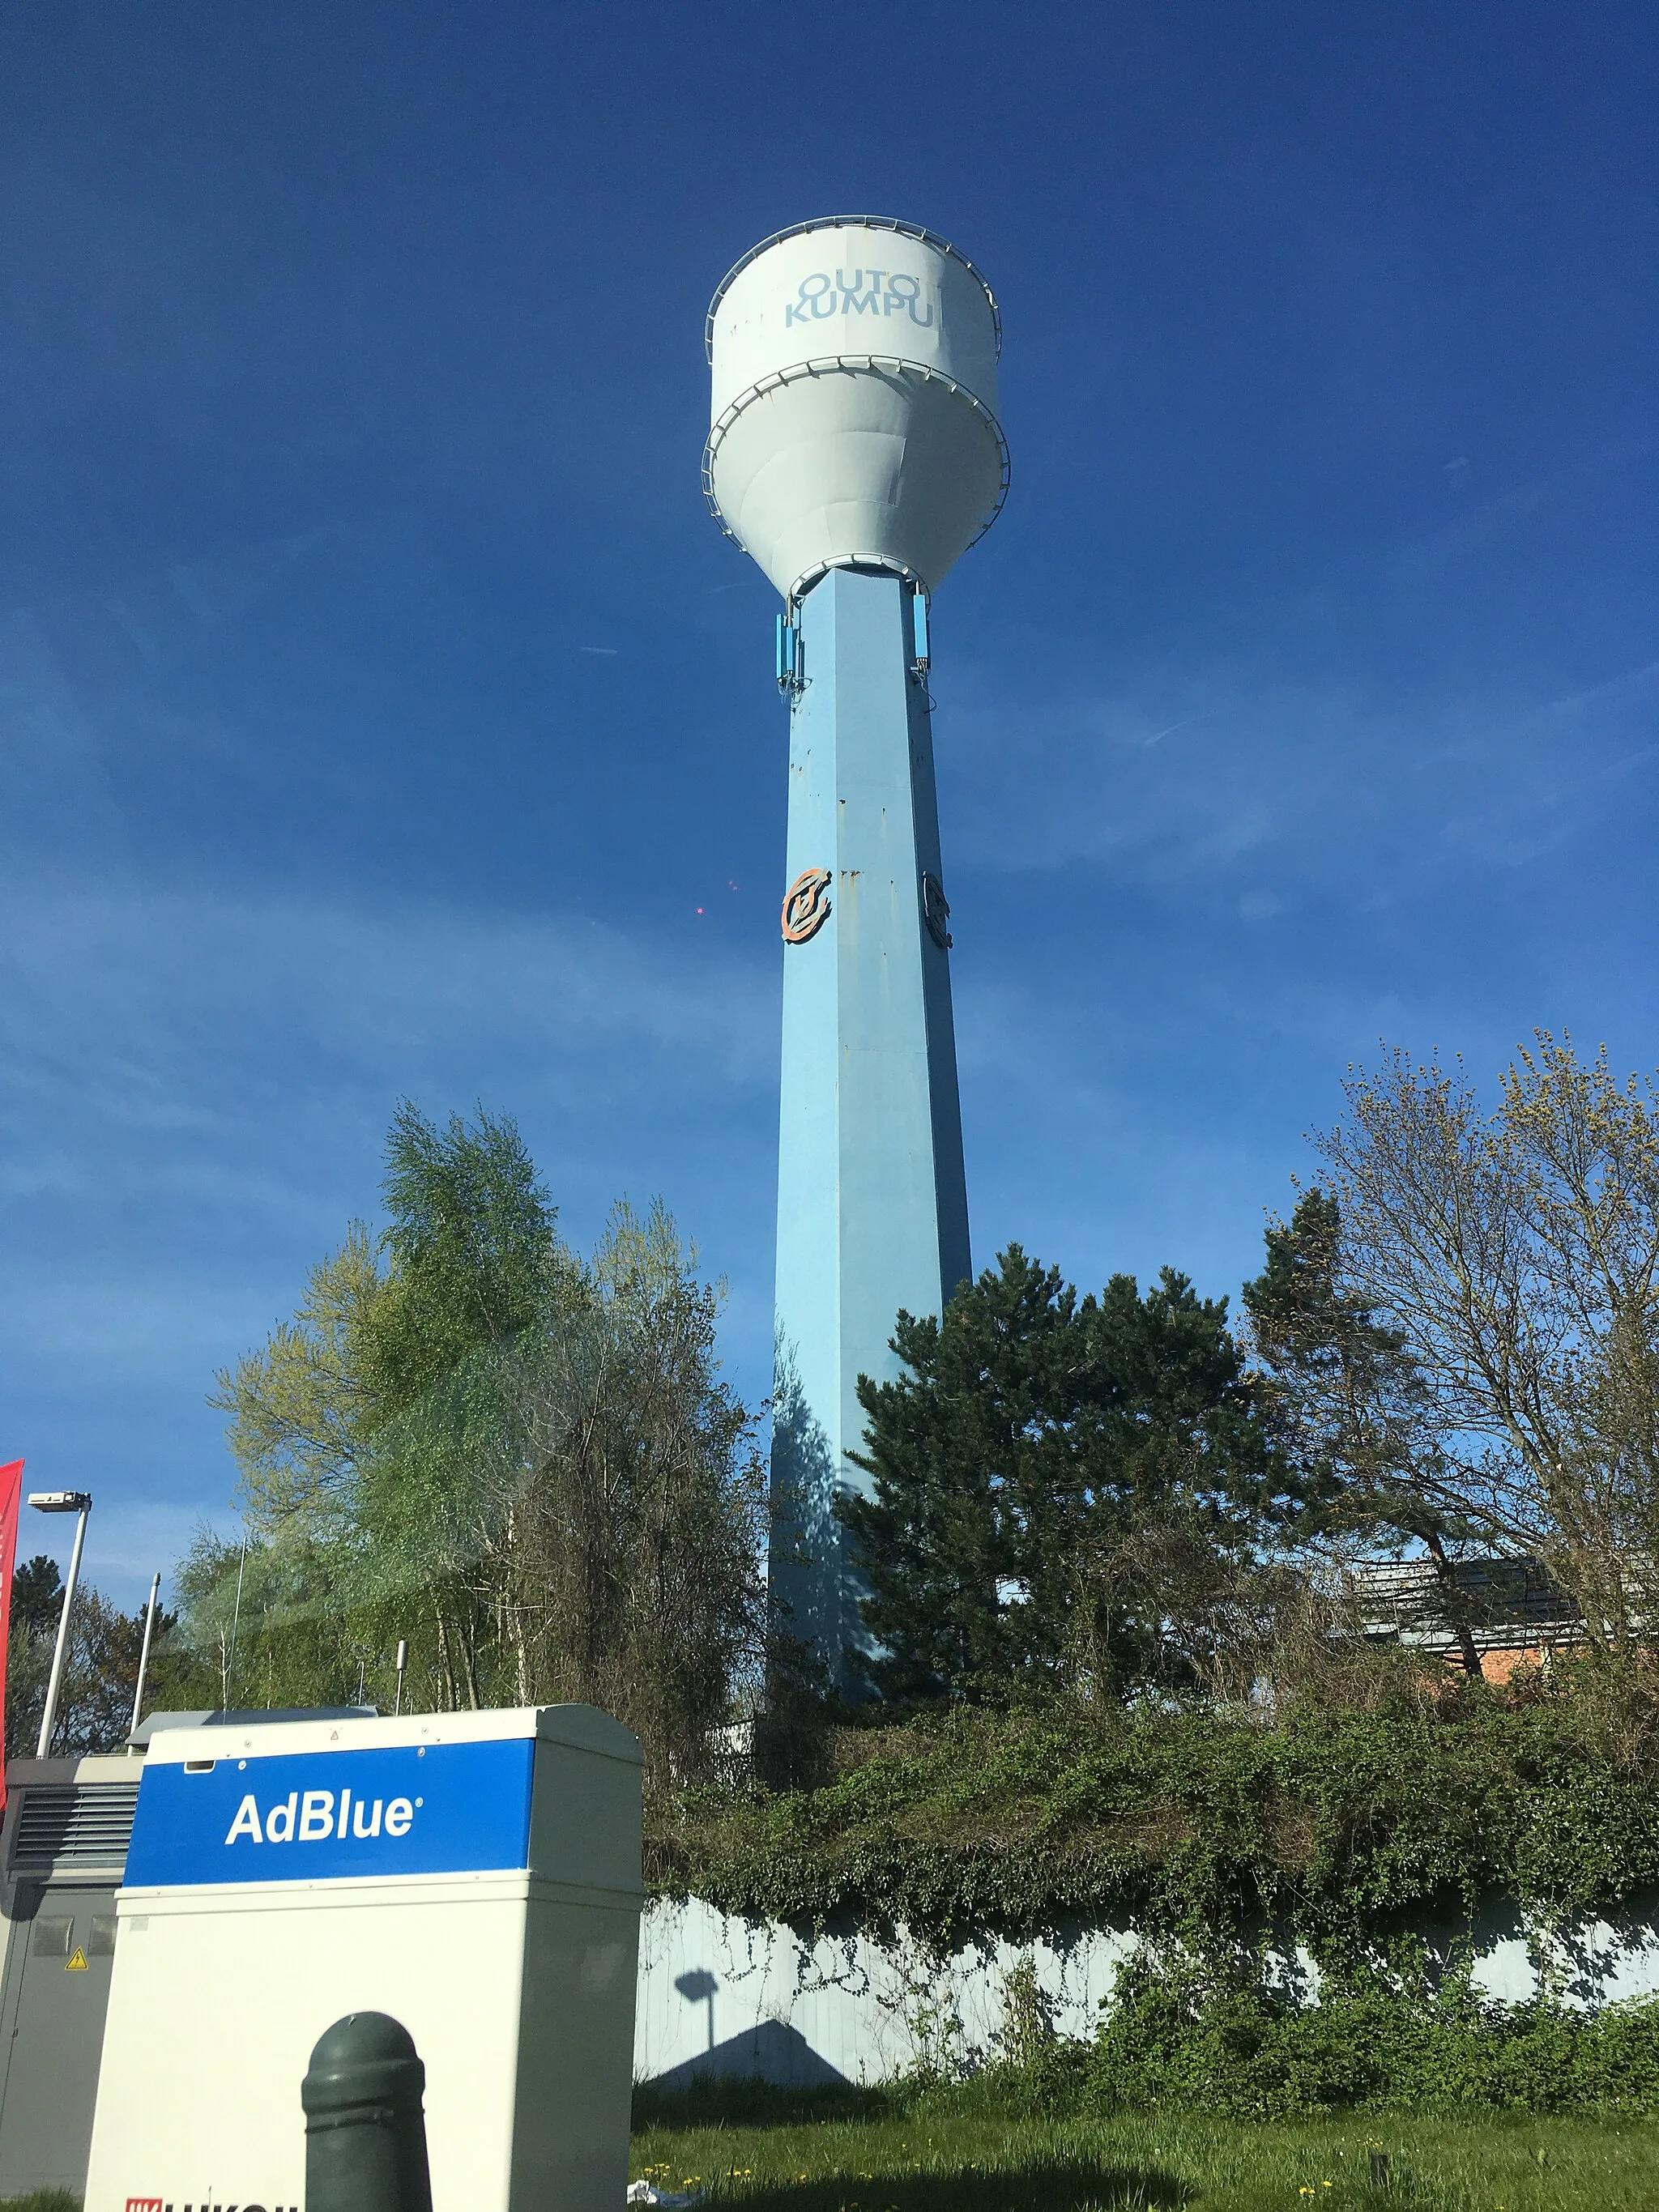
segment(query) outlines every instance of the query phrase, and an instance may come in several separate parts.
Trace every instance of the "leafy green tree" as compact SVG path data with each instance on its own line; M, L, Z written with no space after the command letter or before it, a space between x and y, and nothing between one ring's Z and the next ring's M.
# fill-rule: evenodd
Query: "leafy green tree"
M143 1607L128 1616L84 1582L76 1590L53 1736L52 1754L63 1756L112 1751L124 1741L129 1729L143 1626ZM6 1692L6 1756L33 1756L36 1747L61 1613L64 1584L56 1562L43 1553L15 1569L10 1595ZM173 1616L158 1614L158 1632L164 1636Z
M301 1511L263 1534L251 1530L246 1542L228 1541L204 1527L174 1566L170 1579L182 1624L159 1648L151 1668L151 1707L179 1710L281 1707L354 1701L361 1674L373 1670L364 1694L372 1701L384 1692L389 1703L395 1635L351 1589L347 1564L315 1540L309 1516Z
M60 1615L64 1587L61 1571L51 1555L39 1554L17 1566L14 1571L10 1597L9 1622L11 1636L21 1636L31 1643L51 1642L55 1637Z
M359 1320L358 1351L364 1389L377 1419L417 1403L470 1357L485 1347L505 1343L562 1310L580 1285L580 1270L556 1236L556 1212L514 1122L483 1113L471 1129L456 1115L441 1132L407 1101L398 1109L387 1139L387 1170L382 1188L390 1218L381 1244L388 1263Z
M1187 1279L1168 1268L1145 1295L1127 1274L1086 1297L1014 1245L951 1299L941 1321L901 1314L892 1342L907 1371L892 1382L860 1382L867 1448L849 1456L872 1477L868 1496L844 1495L836 1510L853 1540L868 1590L861 1608L872 1644L860 1664L884 1696L973 1695L998 1684L1066 1680L1085 1671L1097 1687L1158 1677L1165 1671L1165 1597L1146 1576L1125 1574L1126 1553L1153 1528L1184 1532L1203 1553L1243 1554L1297 1503L1271 1451L1259 1396L1226 1325L1226 1301L1200 1300Z
M62 1578L57 1562L42 1553L15 1567L10 1593L6 1677L5 1729L7 1757L32 1756L35 1750L62 1599Z
M642 1221L619 1206L597 1252L584 1261L558 1238L554 1210L513 1123L488 1115L439 1127L405 1104L387 1138L387 1229L377 1243L360 1224L313 1273L296 1316L218 1381L250 1538L233 1553L204 1539L182 1568L192 1657L173 1662L244 1700L289 1703L387 1695L396 1640L411 1644L407 1701L448 1707L575 1698L601 1704L639 1729L655 1772L694 1771L758 1664L763 1615L758 1550L762 1478L751 1418L719 1378L715 1331L721 1292L704 1281L660 1206Z
M298 1508L317 1509L349 1492L369 1441L475 1354L548 1319L580 1270L557 1239L555 1211L514 1124L483 1113L471 1128L457 1115L441 1131L406 1101L398 1107L388 1134L384 1189L390 1220L378 1247L362 1222L349 1223L343 1246L313 1268L293 1322L279 1324L266 1345L219 1376L210 1402L229 1414L227 1439L239 1468L243 1500L256 1527L281 1522Z

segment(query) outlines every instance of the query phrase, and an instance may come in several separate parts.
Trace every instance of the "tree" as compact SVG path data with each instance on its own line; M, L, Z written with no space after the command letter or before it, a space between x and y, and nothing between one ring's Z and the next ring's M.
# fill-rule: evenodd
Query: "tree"
M246 1698L334 1700L386 1682L392 1644L410 1641L412 1694L445 1707L574 1698L601 1704L641 1733L653 1775L694 1771L759 1662L763 1610L757 1553L763 1481L751 1419L719 1378L714 1334L720 1302L659 1206L642 1221L619 1206L597 1252L585 1261L557 1237L554 1209L513 1123L485 1115L441 1129L404 1105L388 1136L387 1229L377 1244L360 1224L313 1273L296 1317L218 1381L248 1522L246 1552L203 1541L183 1571L196 1665Z
M454 1115L443 1133L405 1101L396 1112L387 1139L387 1170L382 1188L390 1218L381 1244L390 1263L359 1318L358 1348L364 1388L379 1418L417 1404L471 1356L560 1316L580 1291L580 1269L556 1235L556 1212L513 1121L481 1112L475 1129Z
M12 1637L21 1636L31 1644L51 1643L55 1638L61 1613L64 1583L57 1562L47 1554L38 1554L15 1568L10 1596L9 1625Z
M1185 1278L1166 1269L1144 1297L1133 1277L1115 1276L1098 1297L1085 1297L1015 1246L951 1299L941 1321L901 1314L892 1343L907 1371L894 1382L858 1385L867 1422L866 1451L848 1455L872 1477L871 1494L837 1502L869 1589L861 1610L874 1647L860 1663L886 1697L975 1693L991 1684L1090 1678L1117 1685L1158 1676L1168 1656L1168 1593L1146 1569L1147 1537L1160 1530L1166 1560L1181 1548L1176 1532L1196 1534L1205 1553L1248 1551L1262 1528L1294 1506L1272 1459L1257 1395L1226 1326L1226 1301L1200 1300ZM1126 1547L1142 1547L1141 1571L1125 1574Z
M55 1757L113 1751L125 1739L129 1729L143 1629L144 1608L128 1617L84 1582L76 1590L52 1748ZM6 1757L32 1756L36 1748L61 1613L64 1584L56 1562L43 1553L15 1569L10 1597L6 1693ZM160 1615L157 1627L164 1632L172 1616Z
M10 1592L5 1709L6 1757L33 1756L37 1742L63 1595L62 1577L57 1564L50 1556L41 1553L15 1568Z
M318 1510L349 1495L368 1443L475 1354L550 1317L580 1272L556 1235L556 1215L514 1123L482 1113L472 1128L454 1115L443 1131L404 1101L388 1132L384 1193L391 1218L378 1249L362 1222L349 1223L343 1246L313 1268L293 1322L279 1324L266 1345L219 1375L210 1402L230 1415L226 1437L239 1468L243 1501L256 1527L280 1522L297 1509Z
M1318 1141L1344 1226L1343 1289L1396 1334L1424 1389L1423 1425L1437 1441L1434 1459L1414 1462L1415 1480L1428 1504L1498 1550L1534 1556L1578 1606L1589 1639L1614 1650L1630 1645L1652 1622L1659 1540L1659 1085L1613 1077L1605 1050L1587 1064L1571 1044L1543 1032L1504 1074L1498 1111L1486 1113L1462 1066L1415 1065L1398 1051L1348 1083L1344 1121Z
M880 1385L861 1376L857 1392L866 1419L866 1452L848 1455L872 1478L869 1497L844 1492L835 1506L869 1590L860 1609L881 1656L863 1663L885 1696L932 1694L1011 1675L1032 1659L1034 1620L1020 1589L1019 1513L1043 1514L1042 1490L1059 1497L1075 1455L1071 1429L1080 1410L1085 1355L1074 1289L1011 1245L997 1266L951 1298L942 1322L900 1312L891 1345L908 1373Z
M1468 1517L1451 1509L1433 1415L1432 1394L1401 1331L1384 1324L1345 1279L1340 1207L1316 1187L1301 1194L1290 1222L1268 1224L1264 1272L1242 1291L1253 1347L1271 1381L1270 1414L1285 1449L1299 1465L1305 1534L1321 1533L1389 1544L1421 1543L1433 1565L1442 1609L1455 1633L1465 1668L1473 1675L1482 1672L1470 1606L1449 1549L1473 1534Z

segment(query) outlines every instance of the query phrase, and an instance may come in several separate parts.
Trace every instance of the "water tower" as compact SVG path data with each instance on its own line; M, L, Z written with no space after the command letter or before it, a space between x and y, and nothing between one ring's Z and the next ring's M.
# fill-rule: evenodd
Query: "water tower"
M784 986L777 1243L772 1583L791 1627L840 1678L843 1648L863 1640L855 1591L830 1509L836 1489L866 1480L844 1457L864 1437L856 1379L896 1371L888 1345L898 1309L936 1315L970 1266L950 974L951 927L939 842L928 687L930 592L1000 511L1008 481L1007 452L996 416L1000 317L988 284L966 257L923 227L856 216L799 224L764 241L737 264L714 297L706 326L714 390L704 483L714 515L780 591L777 677L790 704L787 848L781 915Z

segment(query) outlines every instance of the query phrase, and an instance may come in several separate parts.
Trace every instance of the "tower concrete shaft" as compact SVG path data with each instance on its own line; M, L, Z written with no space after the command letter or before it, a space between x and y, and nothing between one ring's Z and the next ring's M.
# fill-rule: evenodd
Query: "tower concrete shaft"
M832 568L801 600L789 774L776 1290L777 1351L772 1475L775 1517L770 1568L778 1625L808 1645L844 1688L843 1650L867 1641L857 1611L858 1580L830 1508L838 1489L869 1484L845 1455L863 1446L865 1419L855 1390L860 1375L890 1379L899 1367L889 1346L898 1310L935 1316L969 1269L968 1216L926 670L917 670L917 607L911 586L894 575Z

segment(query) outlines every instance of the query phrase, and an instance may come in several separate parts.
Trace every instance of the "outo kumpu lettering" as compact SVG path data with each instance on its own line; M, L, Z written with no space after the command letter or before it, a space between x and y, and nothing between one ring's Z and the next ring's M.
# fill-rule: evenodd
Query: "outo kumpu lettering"
M246 1841L252 1844L319 1842L330 1839L373 1839L383 1834L395 1839L409 1833L424 1799L398 1796L390 1800L355 1798L349 1786L337 1793L327 1790L295 1790L262 1812L252 1792L243 1796L224 1840L228 1847Z
M800 280L795 302L786 302L785 325L840 316L862 315L883 319L902 313L920 328L932 327L935 320L933 300L924 297L921 282L914 276L859 269L849 283L844 271L837 269L833 284L829 271L814 272Z

